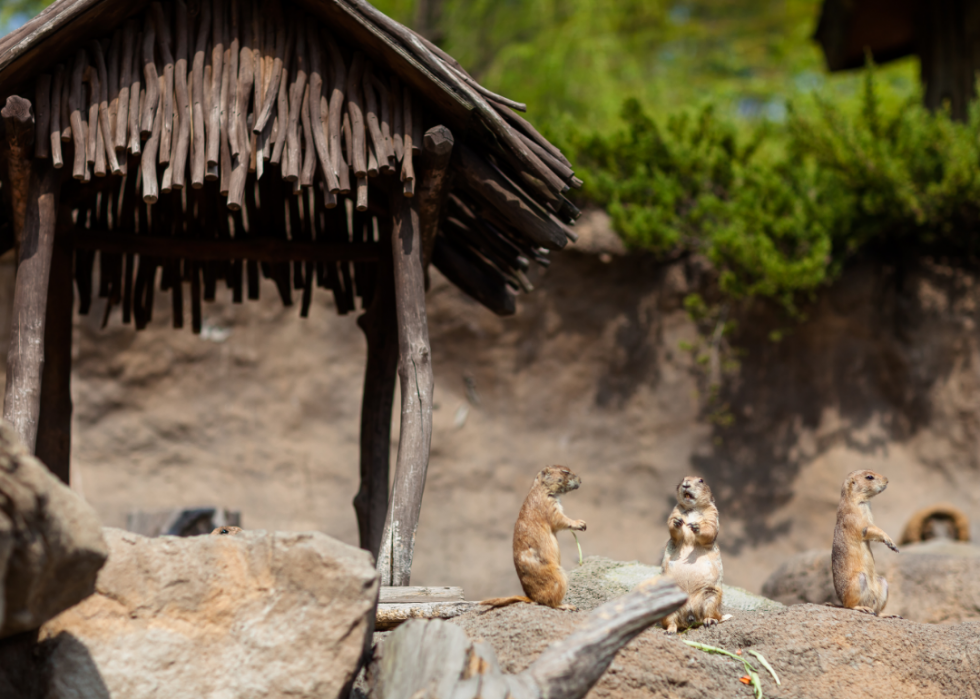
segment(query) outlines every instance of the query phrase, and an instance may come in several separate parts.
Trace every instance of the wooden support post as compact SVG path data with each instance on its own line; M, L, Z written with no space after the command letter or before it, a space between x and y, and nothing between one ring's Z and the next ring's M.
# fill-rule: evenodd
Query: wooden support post
M15 95L9 97L0 113L2 117L6 133L8 178L6 185L10 187L10 199L12 207L15 239L18 245L22 237L29 195L28 191L32 168L32 146L34 139L34 117L31 104L28 100Z
M368 550L378 559L386 518L389 498L390 440L392 407L398 363L398 332L395 313L395 295L391 254L382 254L378 267L377 284L371 306L357 320L367 340L367 362L362 401L360 445L360 488L353 502L358 522L361 548ZM379 221L382 245L387 243L390 249L391 222Z
M426 275L426 287L428 287L428 266L431 262L435 240L441 222L442 214L451 184L450 180L449 163L454 143L453 135L447 127L440 125L430 128L425 134L423 140L423 151L424 155L420 188L417 191L422 247L422 262Z
M64 483L69 484L70 464L72 402L70 390L73 306L73 249L71 243L71 211L60 210L58 217L58 226L51 258L44 339L44 356L40 400L40 408L35 455Z
M44 355L45 325L49 277L57 214L60 183L59 171L54 168L49 160L35 160L32 167L23 234L18 255L4 401L3 418L12 424L30 452L34 454L38 423Z
M432 403L433 379L425 303L424 279L421 256L421 238L416 198L406 198L395 188L391 190L393 272L399 351L398 370L402 395L401 428L396 468L378 563L382 585L409 586L415 539L428 464L432 427Z

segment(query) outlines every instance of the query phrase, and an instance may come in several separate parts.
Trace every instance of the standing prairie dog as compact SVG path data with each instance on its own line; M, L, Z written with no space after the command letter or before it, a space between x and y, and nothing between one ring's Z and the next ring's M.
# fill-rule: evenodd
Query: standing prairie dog
M513 557L516 570L526 596L485 599L481 604L499 607L521 602L536 603L559 609L575 609L570 605L561 605L568 587L567 576L561 566L561 558L556 533L565 529L586 531L585 520L571 520L565 515L559 498L563 494L579 488L582 480L563 466L549 466L538 473L521 509L515 526L513 540Z
M888 585L884 577L876 575L874 559L870 546L871 541L882 542L895 552L899 550L887 534L874 525L869 500L886 489L888 478L869 470L858 470L849 474L843 483L834 536L832 555L833 580L836 592L844 607L879 616L887 603Z
M662 565L665 575L674 579L678 586L688 594L688 601L680 608L660 621L669 634L674 634L681 628L690 628L700 623L708 627L722 620L721 610L723 569L720 551L716 540L719 529L718 511L710 489L701 477L688 476L677 487L677 504L668 518L670 537L665 550Z

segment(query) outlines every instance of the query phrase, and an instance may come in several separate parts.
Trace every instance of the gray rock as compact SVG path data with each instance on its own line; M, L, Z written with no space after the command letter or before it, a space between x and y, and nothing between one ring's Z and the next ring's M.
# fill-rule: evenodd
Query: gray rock
M61 482L38 460L29 454L9 423L0 422L0 638L36 629L49 619L87 597L93 592L97 573L106 559L107 551L98 517L93 509Z
M232 536L169 537L149 538L115 529L105 529L111 555L99 577L95 595L41 627L39 657L46 659L39 671L46 678L46 699L185 697L209 697L217 699L283 697L328 699L347 695L370 641L379 581L370 554L321 534L248 531Z
M876 556L876 570L889 581L889 598L885 612L923 623L955 623L971 620L980 620L980 547L967 543L936 539L927 542L902 546L899 554L884 550ZM769 577L763 586L763 594L786 604L839 604L833 583L830 551L809 551L789 559Z
M622 562L596 556L592 556L585 559L582 565L569 573L569 587L565 599L565 604L572 604L584 611L592 610L609 600L627 593L649 578L662 575L662 567L642 564L636 561ZM723 613L730 613L740 611L761 611L783 608L783 604L732 586L723 585Z

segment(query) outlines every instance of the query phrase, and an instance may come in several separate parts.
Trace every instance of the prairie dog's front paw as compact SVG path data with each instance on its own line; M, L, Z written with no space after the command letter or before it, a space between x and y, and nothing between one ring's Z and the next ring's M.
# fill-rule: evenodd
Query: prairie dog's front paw
M578 520L572 525L571 529L579 531L586 531L587 526L585 520Z
M699 534L700 530L700 528L698 524L694 523L689 523L688 525L690 529L695 535Z
M898 548L890 538L889 538L884 541L884 542L886 546L895 552L899 552Z
M681 529L684 525L684 521L680 518L676 518L672 520L672 526L677 529Z

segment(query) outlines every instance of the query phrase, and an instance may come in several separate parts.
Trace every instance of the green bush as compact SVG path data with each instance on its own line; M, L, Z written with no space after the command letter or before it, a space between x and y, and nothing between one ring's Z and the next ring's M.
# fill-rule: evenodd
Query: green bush
M668 257L686 251L704 253L718 270L720 291L728 298L764 297L776 301L793 316L818 288L834 280L851 257L873 251L904 252L945 257L957 264L975 265L980 237L980 111L974 108L968 123L953 122L945 112L930 113L920 106L918 95L885 109L880 103L873 70L869 69L857 108L817 96L802 108L790 107L784 124L749 127L718 116L711 107L673 115L661 122L650 118L635 100L627 100L621 112L626 128L609 133L567 131L563 144L586 183L579 198L606 207L627 247Z

